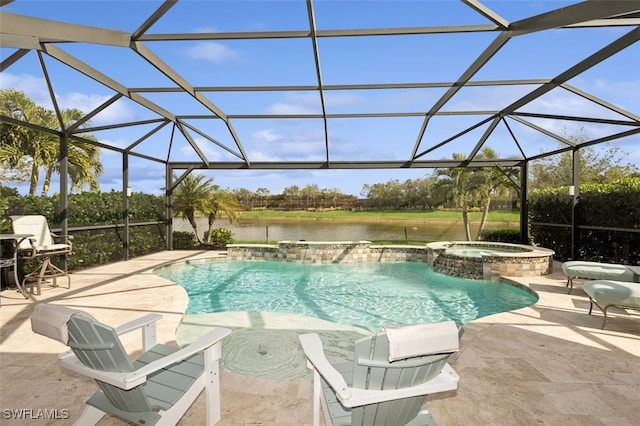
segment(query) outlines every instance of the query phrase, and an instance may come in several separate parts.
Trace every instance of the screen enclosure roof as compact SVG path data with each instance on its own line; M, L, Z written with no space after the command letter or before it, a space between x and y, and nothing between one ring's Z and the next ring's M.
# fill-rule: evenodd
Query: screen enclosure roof
M564 151L611 141L633 149L640 149L640 94L624 84L640 80L640 1L386 1L203 1L41 2L1 1L0 15L1 72L14 76L39 75L45 81L52 110L81 107L85 117L70 128L47 129L80 140L89 132L99 147L186 169L358 169L514 165ZM499 157L488 161L479 154L488 146ZM19 118L2 116L5 121L23 126ZM78 93L75 102L59 93ZM452 160L453 153L464 154L464 160ZM81 95L91 94L90 102Z

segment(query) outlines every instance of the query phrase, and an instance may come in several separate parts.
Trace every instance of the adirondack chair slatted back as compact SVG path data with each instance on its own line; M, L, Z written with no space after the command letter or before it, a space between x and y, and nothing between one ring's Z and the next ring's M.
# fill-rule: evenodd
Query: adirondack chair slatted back
M134 367L119 338L113 328L82 316L73 315L68 322L69 341L68 345L73 351L79 360L86 366L96 370L110 372L120 372L125 373L134 371ZM129 412L137 412L150 411L152 409L142 384L130 390L124 390L104 382L95 380L109 401L118 409Z
M54 243L49 226L45 217L40 215L28 215L24 216L11 216L12 222L13 232L17 234L32 234L35 241L36 247L49 247L54 245ZM21 250L30 250L32 247L28 238L21 242L19 249Z
M355 344L355 352L353 370L353 387L363 389L374 389L379 390L404 388L427 382L438 375L446 364L449 354L430 355L389 363L389 344L385 332L377 335L368 337L358 340ZM352 409L352 425L374 426L385 425L403 425L414 419L422 408L424 401L424 396L419 396L358 407ZM366 366L368 360L375 361L378 366Z

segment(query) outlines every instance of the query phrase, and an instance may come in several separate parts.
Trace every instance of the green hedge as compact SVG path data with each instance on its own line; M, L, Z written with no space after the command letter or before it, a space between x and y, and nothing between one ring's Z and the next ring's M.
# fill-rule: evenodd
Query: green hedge
M480 237L480 240L485 241L499 242L508 243L514 243L518 244L521 243L520 238L520 230L496 230L494 231L484 231ZM531 241L528 242L531 243Z
M73 252L67 257L69 270L124 260L123 235L124 227L115 228L109 228L93 230L70 230L73 240ZM68 220L69 228L102 225L124 225L123 196L122 192L106 192L70 194L68 200ZM60 227L61 218L58 213L59 195L47 197L33 197L10 195L2 207L6 211L0 224L3 232L10 232L11 226L7 216L14 215L40 214L46 217L52 230ZM157 225L130 226L130 238L129 257L136 257L166 249L164 225ZM129 221L131 225L141 222L164 221L164 203L161 197L140 193L133 193L129 199Z
M640 178L625 178L609 184L594 184L582 185L575 211L578 228L577 243L577 259L606 262L637 264L640 260L640 233L626 231L622 228L640 230ZM568 195L568 187L557 188L534 191L529 196L529 222L536 222L569 225L569 227L531 225L530 231L533 239L537 245L550 248L556 251L555 259L564 260L572 259L571 246L571 237L572 197ZM622 230L604 230L579 228L583 226L617 228Z
M193 232L189 232L173 231L173 249L190 250L197 248L199 244L194 233Z
M69 226L78 226L99 225L123 223L124 214L122 202L123 197L121 192L112 191L106 192L70 194L68 198L68 216ZM7 215L41 214L47 218L51 228L58 227L61 222L61 218L57 211L59 203L59 194L48 197L41 197L17 196L9 197ZM134 222L159 221L164 219L163 200L157 196L140 193L133 193L129 199L129 221Z

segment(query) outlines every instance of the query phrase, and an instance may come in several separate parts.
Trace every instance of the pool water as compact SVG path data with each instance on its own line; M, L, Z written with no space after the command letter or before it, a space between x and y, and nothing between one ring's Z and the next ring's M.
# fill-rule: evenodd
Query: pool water
M408 262L329 264L292 263L273 261L228 260L212 260L179 264L157 270L157 274L184 287L189 297L187 315L237 311L260 311L298 314L347 325L365 328L374 332L387 325L432 322L450 319L461 325L481 317L529 306L537 302L537 297L531 292L509 284L470 280L435 273L424 263Z
M446 253L447 253L459 256L472 257L480 257L484 254L491 255L497 253L509 254L510 253L523 253L526 251L518 248L501 247L486 245L475 244L473 245L452 245L446 249Z

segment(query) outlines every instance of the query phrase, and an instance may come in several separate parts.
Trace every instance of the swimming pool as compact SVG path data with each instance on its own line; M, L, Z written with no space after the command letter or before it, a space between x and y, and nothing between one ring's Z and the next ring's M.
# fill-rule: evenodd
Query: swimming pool
M537 298L532 292L504 283L463 279L434 272L427 264L415 262L378 262L339 264L318 264L239 260L211 260L178 264L156 270L157 274L184 287L190 297L186 315L209 313L242 311L275 312L301 315L331 322L363 328L374 332L387 325L432 322L450 319L461 325L481 317L529 306L536 302Z

